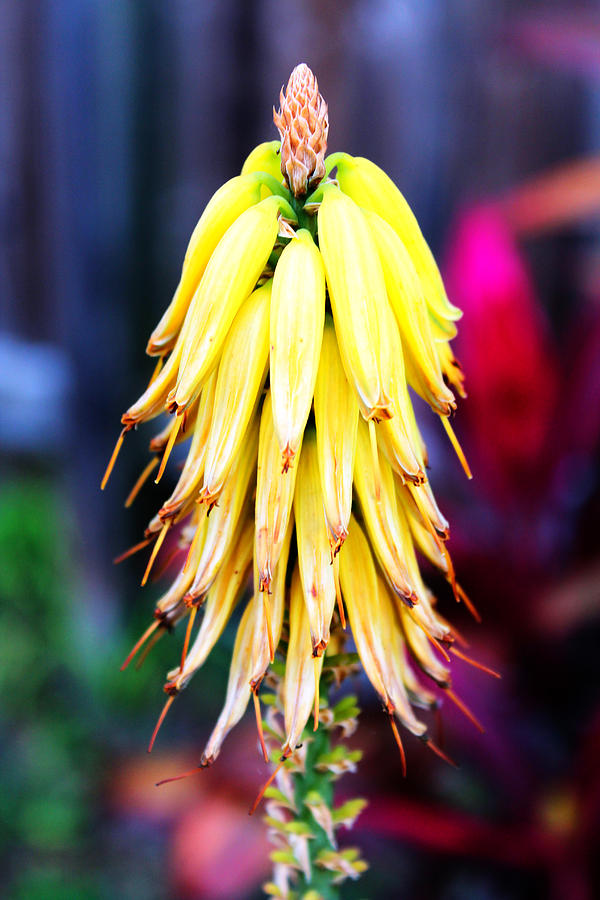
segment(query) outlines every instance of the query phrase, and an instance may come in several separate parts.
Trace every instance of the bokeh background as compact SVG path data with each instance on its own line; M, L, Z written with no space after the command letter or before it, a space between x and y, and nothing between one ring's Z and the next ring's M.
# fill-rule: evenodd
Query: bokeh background
M340 794L361 794L371 801L353 832L372 868L347 898L545 898L583 900L600 894L597 832L600 825L600 479L600 11L597 3L508 0L374 0L294 2L287 0L0 0L0 739L2 747L0 814L2 893L16 900L257 899L268 869L261 821L245 814L264 776L250 715L229 738L216 767L186 781L155 790L155 780L195 764L221 704L234 632L228 630L203 670L171 712L151 757L144 752L161 703L163 675L177 657L178 636L160 641L140 671L119 672L119 665L147 621L161 585L140 590L141 556L113 568L111 558L135 541L171 483L148 487L130 511L121 504L144 464L148 432L130 436L105 494L98 487L123 411L142 390L153 366L143 353L146 339L175 287L188 236L213 190L235 173L255 143L276 137L270 110L295 63L306 60L314 70L330 109L330 147L369 157L387 169L408 197L444 270L452 300L466 311L455 350L466 368L468 395L454 422L476 476L467 483L433 416L419 409L430 448L432 484L453 527L450 547L462 582L484 617L477 626L434 578L441 605L470 641L472 655L503 672L501 682L455 662L456 688L487 726L483 738L454 710L443 710L443 745L461 765L453 771L408 738L408 778L403 781L394 744L374 694L360 678L354 684L365 710L354 743L365 751L358 774L339 783Z

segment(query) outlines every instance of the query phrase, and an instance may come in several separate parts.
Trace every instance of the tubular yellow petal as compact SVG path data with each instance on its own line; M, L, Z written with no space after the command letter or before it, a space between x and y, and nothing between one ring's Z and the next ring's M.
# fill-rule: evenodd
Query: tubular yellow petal
M278 215L284 201L279 197L272 196L243 212L229 228L217 246L210 259L201 282L193 298L181 332L184 344L176 387L168 401L179 408L186 408L195 397L218 360L227 333L244 300L251 294L269 257L278 233Z
M209 377L201 393L198 404L198 410L191 443L185 463L176 487L159 512L160 518L174 517L184 513L195 501L203 479L209 430L213 411L217 379L217 372L215 368Z
M396 507L396 524L400 533L403 551L403 558L411 583L414 587L419 600L418 604L414 607L411 613L412 619L421 625L424 630L437 640L445 640L449 633L449 627L436 616L430 599L432 595L423 582L420 571L407 515L400 501Z
M269 601L273 647L277 648L281 635L286 592L286 577L288 560L292 534L294 525L290 519L281 546L279 558L274 570L271 593L265 598L255 587L255 596L253 602L255 606L255 642L253 648L253 667L250 679L252 688L257 687L264 676L271 661L265 610L265 599Z
M266 172L271 175L283 184L283 179L281 171L280 141L269 141L260 144L254 148L244 162L242 169L242 175L254 172Z
M201 626L194 642L188 654L182 671L178 668L170 672L167 677L170 688L179 691L186 687L189 681L203 664L219 638L242 592L251 566L254 529L253 521L248 521L244 527L238 541L232 546L225 561L208 594Z
M318 214L319 241L325 267L327 282L341 357L348 379L354 385L364 419L390 417L390 391L391 369L382 352L380 326L383 317L382 309L388 303L383 275L376 247L367 224L361 211L352 200L332 185L327 185Z
M282 472L280 447L275 434L272 413L271 395L268 391L263 404L261 418L258 457L255 514L255 554L258 573L260 590L270 590L272 576L278 561L291 513L296 481L297 465L286 473Z
M298 450L311 408L322 342L325 308L325 275L321 256L309 232L302 228L284 249L275 268L270 314L270 378L274 425L286 468L290 466Z
M449 523L440 510L434 496L429 481L419 486L407 485L401 485L397 483L397 488L399 499L402 504L412 503L419 513L426 527L433 528L436 534L443 540L447 540L449 536Z
M228 733L243 716L251 694L250 681L253 662L252 651L255 638L255 618L253 606L251 602L246 607L238 628L234 646L224 706L214 729L206 745L201 762L203 766L211 765L217 757Z
M315 676L320 677L323 661L322 656L313 662L311 635L306 604L304 600L299 572L297 567L293 574L290 596L290 636L286 659L283 694L284 702L284 716L286 737L282 752L282 756L289 756L295 749L300 740L302 733L312 711L315 694Z
M448 668L441 663L435 653L431 643L426 634L406 609L399 609L403 631L409 648L419 667L437 683L441 685L448 685L450 681L450 673Z
M346 543L339 557L340 579L345 605L357 650L368 678L379 695L387 702L388 697L381 667L383 652L381 646L381 635L378 628L378 599L376 570L368 542L358 522L352 518Z
M172 348L182 325L194 294L197 289L206 267L215 249L227 230L244 211L258 203L261 198L261 181L255 174L248 172L230 179L213 196L206 207L191 236L186 252L179 283L171 302L151 336L146 351L151 355L162 354Z
M406 479L418 483L425 480L424 469L425 465L419 441L414 438L416 425L412 405L406 383L402 346L398 326L390 306L385 309L383 336L384 351L390 358L393 372L391 380L391 402L392 418L378 423L377 436L392 466Z
M346 377L342 364L332 319L327 317L325 324L321 354L314 396L314 410L316 429L318 462L325 514L331 536L331 542L334 553L339 550L347 534L352 504L352 490L359 409L355 394Z
M323 503L317 457L316 438L314 432L308 432L305 436L299 468L294 499L294 511L296 524L298 556L302 587L306 604L314 655L321 656L329 640L331 619L336 600L335 583L327 527L323 509Z
M410 604L416 601L415 586L410 579L405 559L406 549L398 520L397 504L392 470L385 459L379 458L378 472L374 470L371 446L367 427L364 422L359 422L354 480L357 493L373 549L392 587L401 598Z
M173 350L158 375L148 386L143 395L127 411L122 417L122 423L131 428L141 423L152 419L164 412L168 395L175 385L183 349L183 341L181 333Z
M254 422L251 426L239 460L239 464L226 481L217 504L213 507L208 516L206 535L202 553L192 585L186 596L187 602L196 602L206 594L218 573L224 559L237 533L238 522L249 493L256 465L258 437L258 423Z
M167 617L170 623L176 611L180 619L188 609L183 602L183 598L191 586L202 554L207 527L206 516L200 516L200 510L192 516L192 525L194 532L199 528L200 532L192 550L192 557L187 568L182 568L175 580L158 601L155 608L155 617L163 622Z
M388 696L394 712L405 727L417 736L424 735L427 726L416 718L412 709L406 686L406 644L399 623L395 605L389 594L388 586L378 574L377 579L377 589L379 614L377 623L382 639L384 654L381 665Z
M365 214L377 246L384 276L388 297L400 331L403 352L410 384L437 412L448 414L453 405L454 397L443 381L441 368L431 332L428 312L422 290L422 286L410 257L402 241L392 227L378 215L366 209ZM416 381L410 378L413 373Z
M266 377L269 351L269 309L272 279L250 295L237 314L225 341L219 365L212 416L205 459L204 476L201 497L209 503L218 496L237 456Z
M411 503L403 503L402 510L405 514L413 540L418 550L435 566L447 575L448 571L448 566L446 557L439 537L433 535L430 529L426 527L420 514L415 506Z
M436 347L442 372L444 376L456 391L461 398L466 398L467 394L465 390L465 377L461 365L454 355L448 339L444 341L436 341Z
M443 320L457 321L462 315L461 310L449 303L439 271L429 247L423 236L417 221L403 195L385 172L374 163L362 157L352 157L347 154L339 154L337 161L337 180L341 189L359 205L376 213L392 226L406 246L423 286L423 292L427 303L434 315Z

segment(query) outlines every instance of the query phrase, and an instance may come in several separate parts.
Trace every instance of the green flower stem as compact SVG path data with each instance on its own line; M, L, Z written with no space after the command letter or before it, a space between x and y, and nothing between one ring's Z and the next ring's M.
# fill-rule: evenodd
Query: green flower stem
M321 727L314 735L307 749L305 773L294 774L295 800L298 813L296 821L306 823L314 837L308 841L311 869L311 879L309 883L306 879L304 873L300 872L295 887L300 898L311 890L324 900L336 900L340 897L339 888L332 884L335 873L321 867L315 862L322 850L336 850L325 830L318 824L306 803L306 799L310 792L317 792L329 809L333 809L333 796L334 792L333 775L329 770L321 771L314 768L320 757L332 752L331 732Z

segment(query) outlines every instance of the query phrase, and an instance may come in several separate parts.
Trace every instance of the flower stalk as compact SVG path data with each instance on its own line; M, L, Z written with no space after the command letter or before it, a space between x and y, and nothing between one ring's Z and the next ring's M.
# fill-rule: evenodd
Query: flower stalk
M263 886L267 895L282 900L337 900L340 896L340 887L346 879L358 879L368 866L355 847L339 847L339 830L351 828L367 802L361 798L351 799L336 807L334 801L335 782L343 775L355 771L362 754L360 750L349 749L339 738L349 736L357 729L359 712L355 696L346 695L334 705L330 704L329 693L334 681L338 684L349 671L356 670L358 658L352 654L341 654L325 658L320 713L320 727L314 732L310 726L305 729L300 745L277 772L274 783L265 790L266 821L272 845L273 879ZM282 680L277 667L269 678L269 686L274 692L263 696L263 702L267 700L268 708L263 727L273 763L277 763L284 715L283 704Z
M349 735L356 726L356 705L351 697L330 706L329 686L355 665L338 656L351 630L362 668L380 698L405 767L400 726L449 761L431 739L422 711L437 709L446 696L477 726L477 721L452 689L451 662L472 662L463 652L449 653L460 640L421 576L422 557L442 571L456 599L478 616L458 582L448 549L449 524L437 505L428 475L429 459L413 405L416 393L441 420L467 474L471 475L449 420L464 393L462 372L450 346L461 313L448 299L436 262L404 197L385 173L371 161L339 152L327 158L328 113L313 73L302 63L292 74L275 119L282 141L265 141L250 153L241 172L216 191L192 234L174 297L149 339L146 353L159 358L145 392L122 416L123 428L101 484L103 490L127 432L166 413L171 416L149 443L153 460L136 482L126 502L130 505L154 470L168 478L170 453L187 442L187 456L173 489L147 527L143 540L118 558L149 548L144 584L154 564L164 573L178 559L177 575L155 604L154 618L123 667L140 651L139 662L162 635L180 625L181 642L163 688L168 697L152 737L150 750L171 705L202 667L239 603L246 604L237 628L223 708L199 762L210 767L252 698L256 710L260 750L278 764L266 789L269 825L276 845L271 896L312 900L335 897L336 885L366 868L357 850L337 847L336 829L353 821L364 801L333 807L333 781L355 767L360 754L332 741L337 728Z

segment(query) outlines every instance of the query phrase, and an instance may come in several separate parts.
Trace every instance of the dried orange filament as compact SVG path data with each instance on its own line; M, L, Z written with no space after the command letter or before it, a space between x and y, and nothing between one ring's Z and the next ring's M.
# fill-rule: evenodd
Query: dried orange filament
M141 584L142 588L146 584L154 562L171 524L171 520L168 520L163 526L158 538L155 543L142 580Z
M191 634L198 607L193 605L190 612L183 646L180 667L180 673L183 673L185 663L188 651Z
M176 440L178 434L184 419L184 415L177 415L176 419L172 427L169 437L161 462L155 481L156 485L160 482L170 455Z
M264 760L267 764L269 761L268 752L265 744L260 704L258 694L258 689L253 689L252 691L258 735L261 748Z
M447 416L440 415L440 418L459 460L468 479L472 479L472 473L463 451Z
M124 671L138 651L145 642L153 633L160 624L156 619L146 630L138 640L119 669Z
M479 623L482 621L481 616L476 608L465 592L460 585L461 584L456 583L456 589L459 597L464 603L467 608L475 620Z
M314 720L313 731L317 731L319 723L320 685L320 674L319 657L313 656L315 688L314 709Z
M152 751L157 735L169 709L173 702L177 694L172 694L167 700L161 712L151 737L147 750L148 754Z
M161 627L148 642L136 663L135 667L136 671L140 669L148 655L154 646L162 637L165 633L166 628Z
M101 490L104 490L112 471L121 448L123 443L124 437L128 430L130 430L126 425L122 430L118 438L101 482Z
M135 483L124 504L127 509L132 505L139 492L158 463L157 457L153 457L149 462Z
M113 560L113 562L115 565L120 563L140 550L147 546L154 540L154 536L150 537L134 545L130 548L122 553Z
M443 751L428 737L425 741L426 745L440 758L446 762L454 768L458 768L456 762Z
M499 679L502 677L500 673L489 667L475 660L453 647L451 651L454 655L476 668L494 677Z
M268 591L264 590L263 592L263 605L266 623L267 636L269 648L270 660L272 664L274 660L274 643L272 629L271 611L270 602Z
M197 766L196 768L187 771L178 775L169 777L162 780L156 783L155 786L158 787L168 783L174 782L185 778L198 773L202 771L202 766Z
M335 587L338 612L343 630L346 630L346 621L342 597L339 575L339 555L335 555L332 562Z
M485 729L467 706L452 690L448 688L444 691L461 711L482 734L485 733Z
M248 815L253 815L261 801L266 791L273 781L278 773L285 763L288 757L284 757L279 763L260 791L252 806L249 811Z
M388 709L388 714L390 725L400 753L403 777L406 777L407 771L406 759L404 750L400 735L392 712Z

